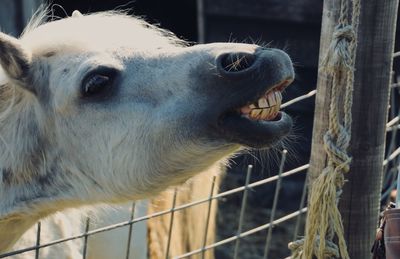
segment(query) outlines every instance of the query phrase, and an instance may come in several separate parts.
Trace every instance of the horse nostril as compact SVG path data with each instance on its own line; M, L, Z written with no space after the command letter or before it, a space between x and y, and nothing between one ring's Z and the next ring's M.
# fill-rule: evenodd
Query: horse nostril
M228 53L222 54L219 58L218 66L224 70L226 72L239 72L251 67L255 60L255 55L250 53L242 53L238 52L240 53Z

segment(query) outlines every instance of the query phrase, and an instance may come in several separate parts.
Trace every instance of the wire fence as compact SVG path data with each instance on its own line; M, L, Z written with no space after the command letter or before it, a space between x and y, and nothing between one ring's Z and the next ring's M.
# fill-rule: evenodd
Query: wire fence
M171 243L172 228L174 224L174 217L175 213L201 204L208 204L207 209L208 209L202 246L198 248L175 257L175 259L184 258L189 258L194 255L200 255L203 259L205 252L230 243L234 244L233 253L233 258L239 258L239 249L246 249L241 242L241 239L266 230L263 259L270 257L272 237L274 233L274 226L282 225L291 220L295 220L295 226L291 237L287 242L296 239L301 234L301 223L302 215L308 211L305 205L307 189L307 185L304 184L300 202L297 210L280 217L276 217L277 213L277 206L281 189L281 184L287 177L300 174L306 174L309 165L305 164L294 169L287 171L283 170L286 160L287 150L281 152L279 171L277 175L263 179L251 182L251 177L253 166L248 164L245 185L216 194L215 181L211 183L209 196L183 205L176 205L175 201L178 190L174 191L174 199L171 209L165 210L139 217L134 217L135 207L133 203L129 220L99 228L90 229L90 217L86 221L85 231L80 234L44 243L41 242L42 231L40 221L37 226L36 244L25 248L1 254L0 258L10 257L31 251L35 251L35 258L40 258L40 249L73 240L79 239L83 239L82 257L86 259L88 239L92 236L102 232L110 231L114 229L125 227L129 227L129 232L127 239L126 258L130 258L130 248L129 244L132 237L132 226L136 223L169 214L171 215L169 225L166 250L168 256ZM400 169L400 149L399 145L400 115L399 99L400 93L400 71L393 72L393 82L391 85L391 95L389 119L387 125L387 145L385 159L383 164L384 170L384 178L382 194L382 204L387 203L392 196L392 192L396 189L396 179ZM243 194L240 209L237 230L237 234L207 245L207 232L210 219L211 204L213 200L219 200L239 193ZM253 188L266 185L270 183L275 183L275 191L273 203L270 214L269 220L263 224L250 229L244 229L244 223L246 220L246 209L249 198L248 194ZM293 99L283 104L283 108L312 97L317 93L314 90L306 94ZM400 52L393 54L394 58L400 57ZM287 249L284 246L280 249ZM219 211L219 213L224 213L224 211Z

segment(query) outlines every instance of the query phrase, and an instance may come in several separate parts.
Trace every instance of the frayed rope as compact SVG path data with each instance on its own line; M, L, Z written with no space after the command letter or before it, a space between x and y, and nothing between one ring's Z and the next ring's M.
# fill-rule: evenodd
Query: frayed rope
M305 238L289 243L289 247L292 251L291 259L310 259L314 256L320 259L340 258L349 259L346 243L344 237L343 223L337 205L345 181L344 176L350 169L351 158L347 151L351 137L351 118L352 95L354 82L354 69L356 42L356 34L360 10L360 0L353 0L352 24L348 24L348 0L342 0L341 9L341 16L333 34L333 38L326 56L321 64L321 71L332 77L331 100L329 112L329 123L328 130L324 136L324 148L328 157L328 164L312 185L309 200ZM339 91L345 91L344 104L340 103ZM343 109L343 116L340 112L340 105ZM334 244L334 240L338 240L338 245Z

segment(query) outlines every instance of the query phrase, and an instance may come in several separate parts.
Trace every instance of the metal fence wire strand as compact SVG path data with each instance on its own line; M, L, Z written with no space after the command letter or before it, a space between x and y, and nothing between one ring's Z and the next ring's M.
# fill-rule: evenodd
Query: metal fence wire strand
M41 234L41 224L40 220L37 224L37 229L36 244L35 255L35 259L39 259L40 240Z
M128 233L128 238L126 252L126 259L129 259L130 255L130 248L132 236L132 232L133 224L132 222L129 226ZM134 219L135 209L135 202L132 202L130 217L130 221L132 221Z
M305 202L306 195L307 191L307 179L306 179L303 185L303 189L300 203L299 208L299 212L303 209ZM293 239L291 240L295 240L297 239L299 234L300 224L302 218L302 214L299 213L299 215L296 220L295 231L294 229Z
M277 205L279 198L280 189L282 180L282 175L287 154L287 150L283 150L282 153L280 166L279 168L278 179L276 184L274 197L273 204L270 216L270 220L269 222L270 226L268 229L267 237L266 242L263 259L267 259L270 247L271 240L273 227L273 223L275 216Z
M171 211L169 226L169 229L167 243L166 251L165 255L166 259L170 258L169 257L169 254L171 242L172 233L174 218L175 212L173 209L175 208L176 204L177 193L177 189L175 187L174 191L172 204Z
M213 199L212 199L215 186L216 176L214 176L212 180L210 194L208 200L208 207L206 220L204 233L203 240L203 248L201 254L201 258L204 259L206 249L204 249L206 245L208 233L209 228L210 218L212 203Z
M253 167L252 165L248 165L245 183L245 189L243 195L242 202L239 219L238 228L237 232L239 236L240 235L242 231L243 222L246 209L248 192L248 187L250 180ZM239 247L240 243L240 239L239 237L236 241L234 251L234 257L232 258L237 259L238 257Z
M87 232L88 234L90 223L90 219L91 218L87 217L85 226L85 230L84 241L82 257L84 259L86 259L87 253L88 237Z

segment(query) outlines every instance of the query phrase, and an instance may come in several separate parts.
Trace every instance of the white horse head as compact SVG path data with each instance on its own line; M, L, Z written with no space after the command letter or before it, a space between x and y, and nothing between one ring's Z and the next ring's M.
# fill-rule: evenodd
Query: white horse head
M113 12L104 12L83 16L79 12L68 18L31 27L18 39L0 33L0 63L4 71L0 71L0 167L0 219L8 224L0 224L0 232L10 231L9 226L17 225L15 238L37 219L61 209L100 202L116 202L149 197L169 187L183 182L245 146L258 148L271 146L290 131L291 123L289 116L279 110L281 99L280 93L295 77L289 56L279 50L244 44L220 43L189 46L169 32L161 30L138 19ZM7 241L0 240L0 251L14 242L12 237Z

